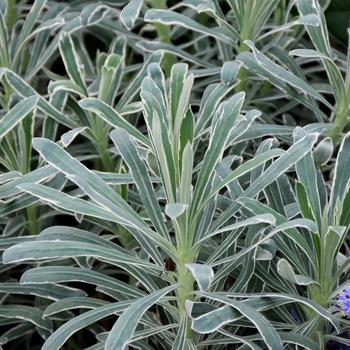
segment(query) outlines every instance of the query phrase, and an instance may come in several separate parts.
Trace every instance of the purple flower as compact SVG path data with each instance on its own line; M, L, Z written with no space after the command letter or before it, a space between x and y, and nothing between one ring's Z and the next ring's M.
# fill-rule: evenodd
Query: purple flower
M300 324L300 322L297 311L295 307L292 307L291 311L290 312L291 315L293 320L297 323Z
M346 316L350 317L350 288L346 288L339 294L338 299L339 301L343 312Z

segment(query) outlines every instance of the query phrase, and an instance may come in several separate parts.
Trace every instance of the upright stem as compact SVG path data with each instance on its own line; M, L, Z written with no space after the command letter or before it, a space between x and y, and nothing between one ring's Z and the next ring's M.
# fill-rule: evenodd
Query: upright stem
M26 208L27 226L28 230L31 235L35 235L39 233L40 231L40 227L38 222L37 209L36 205L31 205L27 207ZM28 158L23 160L24 165L23 163L24 168L22 169L22 173L26 174L30 172L30 162L31 152L29 152L28 157Z
M348 123L350 98L350 47L348 51L347 70L345 78L345 95L339 102L336 98L336 112L334 120L334 125L330 133L331 139L332 137L333 142L337 141L347 124ZM327 68L331 64L324 59L324 64L330 81L332 84L332 81L329 73ZM333 89L335 92L336 87L333 85Z
M346 126L348 121L348 109L344 108L346 109L339 109L336 113L334 120L334 125L330 132L330 136L335 143L341 134Z
M114 166L114 162L109 152L108 148L108 144L102 141L97 146L99 154L101 158L102 166L104 170L110 172L114 172L115 168Z
M195 262L196 253L193 249L191 235L188 229L187 222L188 219L186 215L182 215L173 221L174 225L176 240L176 246L177 254L176 252L177 261L176 259L177 283L178 285L177 292L178 320L180 322L186 314L186 300L193 300L194 296L193 295L194 279L191 272L187 269L186 264ZM188 323L188 327L186 331L186 339L193 340L194 335Z
M308 289L309 289L310 297L314 302L318 304L322 307L327 309L329 306L329 302L332 291L334 286L333 275L334 259L329 255L327 247L327 241L325 238L325 233L321 231L320 234L321 239L320 246L320 252L318 262L318 275L316 279L317 284L311 284ZM324 319L318 316L315 311L309 311L309 319L317 318L312 330L312 337L319 345L322 350L324 347L324 340L325 328L327 324Z
M155 27L157 31L157 35L160 41L166 43L171 43L171 35L170 30L168 26L160 23L155 23ZM166 76L170 76L171 68L175 62L175 60L174 56L169 53L165 53L163 60L163 66ZM166 0L150 0L150 2L153 8L161 9L165 9L167 8L166 4Z
M236 88L236 92L245 91L246 91L247 80L248 76L248 70L241 66L238 75L238 80L240 81ZM241 33L241 43L239 47L238 53L242 53L248 51L249 51L249 47L245 44L244 43L245 40L247 40L246 35L243 33Z
M177 294L177 298L179 317L179 322L186 314L186 300L193 300L193 291L194 279L190 271L186 267L186 263L192 263L194 259L193 255L192 250L185 247L182 249L178 250L177 275L177 281L178 285ZM186 333L186 339L191 340L193 339L194 335L190 327L188 327Z
M27 224L29 232L31 235L35 235L39 233L39 226L37 218L37 211L35 205L32 205L26 208L27 221Z
M5 79L3 79L2 82L4 90L3 99L4 106L8 106L9 105L9 101L12 93L12 89L10 85L9 85Z
M7 24L9 32L11 32L13 27L15 24L17 20L18 16L18 11L16 2L18 1L14 0L7 0Z
M314 310L306 309L306 313L307 313L310 320L316 317L318 318L312 329L310 334L314 341L320 345L320 349L324 349L323 345L323 334L325 334L325 320L318 316ZM323 307L327 308L329 301L329 297L322 286L316 285L312 285L309 289L311 300Z
M92 114L92 118L90 124L93 131L94 137L94 144L96 149L99 154L102 165L102 170L110 172L114 172L115 170L114 162L108 148L108 135L106 131L106 127L105 122L100 119L96 114Z
M109 172L116 172L116 167L116 163L108 149L108 140L109 138L105 122L100 119L96 114L92 113L92 118L90 124L93 131L94 136L94 140L93 142L96 149L100 158L98 166L96 168ZM128 248L133 241L133 236L123 226L118 224L116 227L116 231L121 243L124 248ZM125 199L125 188L121 186L115 190ZM121 169L121 164L117 170L119 173Z
M25 212L27 220L27 229L31 235L35 235L39 233L40 227L37 218L37 209L35 205L31 205L26 208ZM30 172L31 160L30 155L30 151L27 159L26 155L19 166L18 164L18 170L24 174L26 174ZM10 98L12 93L12 89L10 85L4 80L3 81L4 93L3 98L4 106L8 106ZM17 11L16 5L16 1L12 0L8 0L7 6L8 20L9 22L9 17L14 16L13 11ZM7 137L10 144L14 136L10 133L4 137Z
M178 300L179 318L180 320L186 311L185 304L186 300L193 299L193 295L192 297L194 279L190 271L186 267L185 265L193 262L192 255L180 252L178 257L179 259L177 266L177 274L179 287L178 288Z

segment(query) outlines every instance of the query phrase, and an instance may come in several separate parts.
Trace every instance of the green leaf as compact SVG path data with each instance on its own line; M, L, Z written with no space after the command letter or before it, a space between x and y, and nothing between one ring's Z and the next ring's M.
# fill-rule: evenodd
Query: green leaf
M174 342L172 348L172 350L185 350L186 348L186 343L187 323L187 318L185 315L181 320L179 328Z
M277 233L282 232L299 227L307 229L316 233L317 227L314 222L307 219L294 219L284 223L283 223L275 227L275 228L253 244L248 247L241 250L237 253L233 255L226 258L219 260L212 264L212 266L216 266L233 261L235 261L253 250L263 243L264 243L276 235Z
M64 286L57 285L45 284L38 286L39 285L29 283L25 285L20 284L11 282L4 282L0 284L0 293L6 293L26 295L33 295L52 300L57 300L69 297L79 297L86 296L86 293L82 290Z
M195 214L203 199L209 182L214 171L216 165L221 158L225 149L227 141L231 131L236 125L238 122L240 111L244 101L245 93L238 93L232 97L223 105L213 130L209 144L203 159L203 164L199 173L193 197L191 208L191 215Z
M27 97L38 96L39 98L38 104L38 108L51 117L56 121L70 128L80 127L77 124L64 114L62 113L50 103L48 102L41 96L25 81L19 76L15 73L9 70L5 70L5 75L6 79L13 89L21 96L26 98Z
M233 322L241 317L241 314L228 305L223 306L193 319L192 322L191 328L197 332L201 334L209 334L219 329L225 325Z
M17 178L21 177L21 173L18 171L9 171L9 172L1 174L0 177L0 184L1 184L5 183L14 179L19 179Z
M262 0L258 2L250 1L240 1L242 0L235 1L229 0L228 2L233 11L240 28L241 35L242 37L250 35L252 39L255 39L258 35L276 7L278 3L278 0Z
M188 205L190 202L191 198L192 176L193 160L194 156L193 153L193 149L190 143L187 143L187 144L184 149L182 155L182 164L186 164L186 166L182 166L180 185L180 194L179 196L180 202Z
M119 91L119 87L123 76L124 66L124 57L116 54L110 54L106 59L104 64L101 69L101 77L99 89L99 93L98 95L100 99L110 105L114 104L114 100Z
M0 337L0 345L4 345L8 343L17 339L23 340L24 338L33 333L33 328L31 324L29 323L21 323L11 328L3 333Z
M111 138L130 170L139 192L140 197L151 220L158 232L162 233L163 236L168 237L167 229L164 223L162 213L146 167L144 163L141 159L140 155L135 145L127 133L124 129L118 128L110 133Z
M323 271L328 271L330 277L332 274L333 268L336 261L336 257L339 252L340 248L344 241L346 233L346 227L342 226L330 226L327 231L324 238L325 242L326 252L323 252L325 255L322 260L324 266L322 267Z
M119 318L112 328L107 339L105 347L106 350L124 350L128 345L136 328L139 321L143 315L150 307L158 302L162 298L167 294L174 290L176 286L171 286L162 289L146 296L134 302Z
M319 193L316 180L317 178L317 174L314 160L310 151L296 164L296 170L299 181L303 184L305 192L306 192L308 201L313 214L313 217L318 226L320 233L322 230L322 212L320 200Z
M25 118L30 115L37 105L39 100L39 98L35 96L31 96L22 100L18 103L6 114L1 118L0 131L0 138L2 138Z
M86 312L80 315L75 317L64 324L55 331L45 342L42 347L42 350L60 350L64 344L71 335L88 326L102 319L111 315L120 313L127 309L131 302L129 301L123 301L115 303L111 303Z
M167 25L178 25L185 28L198 32L205 35L211 36L216 39L225 43L229 44L234 45L235 43L231 36L231 31L230 33L223 31L219 30L216 28L210 28L206 26L200 24L190 18L186 16L172 11L166 10L151 9L146 12L144 19L147 22L155 23L159 23Z
M119 19L128 30L131 30L133 27L135 22L138 17L143 4L143 0L132 0L124 6L120 14L120 15Z
M313 153L313 157L315 161L318 166L322 166L328 163L332 156L334 149L333 143L331 137L326 137L328 138L323 139L316 147Z
M196 124L194 133L196 139L201 136L203 130L206 126L208 124L222 99L233 89L234 85L227 86L223 83L219 83L221 84L211 85L205 90L203 94L202 101L198 118Z
M338 66L333 62L325 17L318 1L314 0L298 0L297 4L299 12L303 15L316 14L319 18L319 26L312 26L306 25L306 28L313 43L320 53L332 87L334 92L338 108L348 108L347 95L344 80ZM322 58L322 54L328 57L328 59Z
M52 329L52 325L51 321L42 319L42 312L39 308L23 305L0 305L0 317L10 319L23 320L31 323L40 328L51 331Z
M161 122L167 126L169 125L169 119L167 113L166 103L164 94L163 85L159 80L159 69L153 69L159 66L149 65L154 68L149 70L149 75L153 73L158 72L152 76L154 77L148 76L143 79L141 87L141 93L140 95L145 104L144 105L145 117L151 131L154 126L153 123L154 116L156 113Z
M175 202L176 198L176 172L175 163L172 145L171 145L168 133L168 129L166 124L164 120L159 117L157 113L155 113L152 118L152 139L154 147L154 152L157 156L158 167L160 171L168 202L170 203Z
M152 53L158 51L169 53L175 56L179 57L185 61L197 64L197 65L209 68L209 67L214 68L212 63L197 57L178 47L174 45L162 42L156 41L147 41L141 40L135 45L139 48L144 51Z
M182 121L180 129L179 142L179 169L183 170L182 169L182 164L185 164L182 162L183 154L184 150L187 144L193 144L194 122L194 116L190 108L187 111L185 116ZM187 167L187 163L185 163L186 165Z
M84 215L86 215L110 221L113 221L124 224L124 221L120 221L113 214L102 208L87 201L77 198L68 195L60 191L42 185L36 184L22 184L17 186L19 190L29 193L34 196L39 198L44 201L55 206L56 207Z
M247 197L251 198L255 196L267 186L277 179L280 176L288 169L296 163L310 151L318 138L318 134L313 133L306 136L292 145L289 150L272 163L262 174L259 178L246 189L240 196L240 198ZM222 226L239 208L239 204L235 203L230 207L216 220L211 230L215 230Z
M224 232L231 232L232 230L236 230L241 227L247 227L251 225L262 224L264 223L269 224L275 224L276 221L275 216L269 213L265 213L263 214L257 215L243 220L239 220L235 223L224 227L216 231L208 233L207 235L198 242L198 244L205 241L209 238Z
M120 98L116 106L116 108L118 111L125 107L139 91L143 80L146 77L147 73L148 66L153 63L157 63L159 64L162 58L162 53L159 51L153 51L149 57L144 63L141 69L131 81L129 81L128 85L125 90L123 94Z
M79 19L82 26L95 25L99 23L106 15L109 11L110 9L111 8L103 4L99 4L97 5L93 3L83 7Z
M286 259L280 259L277 264L277 270L280 275L287 280L295 284L305 286L305 285L309 285L315 283L312 279L306 276L299 275L295 274L295 273L292 267Z
M311 220L315 220L314 216L312 212L308 198L307 193L303 184L297 181L296 180L295 186L296 184L296 194L300 211L303 217L307 218Z
M186 264L186 268L191 272L197 283L200 290L201 291L206 291L209 289L214 278L214 272L213 270L210 266L202 264L193 263L189 264Z
M183 119L185 117L188 106L189 100L194 78L193 74L187 75L187 64L175 64L172 68L171 72L170 81L170 98L171 118L174 136L177 137L179 134Z
M148 263L144 260L136 257L136 256L119 252L99 245L89 243L69 241L57 241L53 246L52 241L37 241L33 242L20 243L7 249L3 254L3 264L14 263L19 263L24 261L43 260L53 258L63 258L87 256L91 256L114 265L125 268L129 265L142 267L146 271L156 273L163 269L154 264Z
M16 43L16 47L12 49L14 53L18 51L20 46L25 39L29 36L33 29L47 1L45 0L35 0L33 5L31 6L30 11L26 17L26 18L22 26L22 28Z
M313 105L305 98L302 95L306 94L320 101L332 110L333 108L323 96L319 93L309 84L288 70L274 62L255 47L254 43L250 41L246 41L245 44L251 48L252 52L253 53L245 52L238 55L237 60L242 63L247 70L253 71L264 78L269 80L274 85L278 88L292 97L297 99L310 108L313 109ZM298 90L300 94L296 94L294 89Z
M61 91L66 92L74 93L83 98L85 97L85 93L83 89L71 80L57 80L55 81L51 81L49 84L48 88L48 92L54 95L55 94Z
M181 3L185 6L187 6L194 9L199 13L206 12L210 12L215 13L216 10L213 1L209 0L185 0Z
M61 30L61 32L73 33L74 32L81 29L83 25L83 27L91 26L96 24L100 22L105 16L110 9L108 6L104 5L89 4L89 5L84 6L80 14L76 13L74 17L65 23ZM41 52L39 56L33 56L34 59L30 61L30 66L26 75L26 79L30 80L45 64L48 60L52 58L59 44L60 34L59 32L51 41L47 48ZM43 42L40 42L39 47L43 46Z
M65 148L69 146L79 134L83 133L87 128L88 127L79 127L81 128L76 128L65 133L61 136L61 141L64 148L65 146Z
M339 213L335 213L335 209L340 210L346 194L349 185L350 175L350 163L348 160L348 156L350 152L350 133L347 133L343 139L341 145L339 149L337 158L335 166L335 170L331 189L329 209L329 217L330 223L333 218L335 214L341 215ZM338 206L340 207L336 208L338 200L339 202Z
M60 42L59 46L61 55L67 72L72 81L76 83L84 92L85 96L89 95L88 94L87 89L85 82L84 73L74 46L73 40L69 34L63 32L61 35Z
M300 334L289 333L283 332L279 332L280 336L283 342L295 345L298 345L306 349L311 350L317 350L319 349L319 345L308 337Z
M320 306L319 304L308 298L299 296L298 294L276 293L267 292L261 293L234 293L226 292L224 297L241 297L248 298L248 302L250 298L258 298L257 301L255 300L250 301L249 304L253 307L257 308L256 303L263 299L263 307L262 309L266 308L266 303L272 302L275 303L279 300L286 304L291 303L299 303L306 306L317 313L318 315L332 323L337 330L339 327L339 319L333 315L327 310ZM221 296L221 293L196 293L200 295L213 294Z
M339 224L343 226L348 226L350 223L350 188L348 188L346 195L345 194L344 198L341 215Z
M0 13L0 64L5 67L9 67L9 46L8 31L6 25L4 16ZM0 76L1 78L1 73Z
M326 54L329 58L331 52L329 40L328 36L327 27L323 13L323 12L318 1L312 0L298 0L297 4L299 12L303 16L310 14L316 14L319 18L319 26L305 26L313 42L316 47L321 53Z
M227 61L223 64L220 75L221 80L224 85L229 86L234 83L236 79L240 69L241 65L240 63L233 61Z
M128 298L133 298L142 297L144 293L123 282L109 276L93 270L81 268L64 266L49 266L45 267L41 267L29 269L21 276L20 283L25 287L29 284L31 288L35 287L39 290L46 287L51 287L50 283L73 282L79 282L88 283L96 286L96 289L107 294L111 291L117 292ZM73 289L72 292L70 296L74 296Z
M87 98L79 101L79 105L84 109L97 114L104 120L108 123L115 128L122 128L126 130L132 136L137 140L146 146L150 146L150 140L145 136L137 129L131 124L127 121L115 110L102 101L95 98Z
M170 203L172 204L167 204L165 208L165 214L173 220L181 216L186 211L188 206L186 204L178 203Z
M222 296L223 297L216 295L218 294L206 293L201 292L198 294L204 296L213 300L221 302L231 307L240 313L245 317L251 322L252 322L261 336L268 349L273 350L282 349L283 347L281 339L279 335L272 325L268 322L266 318L252 307L242 302L236 301L232 299Z
M202 207L223 188L228 185L233 181L242 176L248 173L270 160L284 154L285 152L279 149L272 149L258 155L254 158L246 162L239 166L228 175L224 178L213 188L212 188L210 193L206 197L202 205Z
M55 29L63 26L65 22L63 18L53 18L42 23L29 35L26 37L16 49L12 64L12 68L16 71L18 71L21 57L22 57L24 48L26 47L35 36L40 36L38 35L42 32L49 31L54 31Z
M48 317L64 311L69 311L75 309L95 309L101 306L105 306L109 302L99 299L91 298L87 297L81 298L83 297L72 297L70 298L66 298L57 301L51 304L44 310L43 315L44 318L48 318Z
M238 199L238 202L241 204L255 215L258 215L270 213L274 216L277 225L280 225L284 223L287 223L289 219L274 210L266 205L263 204L254 199L250 198L243 197ZM310 257L311 262L312 262L311 258L313 255L312 249L310 249L307 239L296 229L284 230L285 235L295 243L300 249L304 251L307 256Z
M170 242L151 229L121 196L103 181L102 178L95 174L82 164L72 157L60 147L51 141L36 137L33 141L33 146L41 155L47 161L66 175L69 179L75 183L101 207L99 212L104 211L110 217L114 217L118 220L120 224L125 225L133 233L140 243L149 253L155 259L162 265L162 260L156 246L162 246L169 254L172 249ZM61 202L63 205L65 200L63 197ZM87 201L85 204L90 205ZM76 207L73 211L77 211Z

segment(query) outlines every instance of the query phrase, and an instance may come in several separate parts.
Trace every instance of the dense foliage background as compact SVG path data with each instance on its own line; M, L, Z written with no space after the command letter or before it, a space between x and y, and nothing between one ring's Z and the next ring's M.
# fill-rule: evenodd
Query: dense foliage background
M350 3L340 0L156 0L106 1L0 0L0 249L2 253L0 268L0 349L88 350L157 349L171 350L268 349L350 349L350 285L349 281L350 167L350 53L348 43Z

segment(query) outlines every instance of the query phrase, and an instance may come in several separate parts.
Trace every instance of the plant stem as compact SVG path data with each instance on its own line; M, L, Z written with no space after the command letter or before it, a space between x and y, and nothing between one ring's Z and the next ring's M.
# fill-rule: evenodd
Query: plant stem
M116 164L108 148L108 132L105 124L96 114L92 114L91 127L93 131L94 137L94 145L97 151L100 158L99 163L95 168L99 169L103 171L112 172L116 171ZM128 248L133 241L133 236L121 225L116 225L116 231L121 243L124 248ZM120 187L115 189L123 196L123 188ZM120 165L117 171L120 172Z
M329 256L327 245L327 241L325 238L325 233L321 231L320 234L321 239L320 246L320 251L318 261L318 269L317 284L311 284L308 288L311 299L322 307L327 309L329 306L329 302L334 286L334 282L332 277L334 269L334 257ZM311 310L307 310L309 319L313 319L317 317L317 319L312 329L311 333L312 337L319 345L321 350L324 348L324 338L323 336L326 332L326 324L325 320L317 315L315 311Z
M31 205L26 208L25 212L27 219L27 229L31 235L35 235L39 233L40 229L37 218L37 209L35 205ZM26 154L25 151L25 156L21 163L23 164L18 164L18 170L24 174L30 173L30 166L31 154ZM12 89L10 85L5 81L3 81L4 91L3 100L5 106L8 106L10 98L12 93ZM10 144L13 139L13 135L10 133L5 136ZM12 1L8 0L8 6L16 6L16 1ZM7 10L10 11L10 9Z
M157 31L157 35L160 41L166 43L171 43L171 35L170 30L168 26L160 23L154 23L155 27ZM174 56L173 55L169 53L165 53L164 55L163 62L163 66L165 73L167 77L170 76L171 68L176 61ZM150 0L151 5L153 8L160 9L165 9L167 8L166 4L166 0Z
M194 279L190 271L186 268L186 264L193 262L194 258L193 256L192 249L187 247L183 247L183 249L178 250L177 275L177 281L178 285L177 293L178 313L178 317L179 323L186 314L186 300L193 300L193 291ZM193 340L194 335L189 325L186 331L186 339Z
M4 90L3 99L4 106L9 106L9 101L12 93L12 89L10 85L9 85L5 79L4 78L2 82Z
M314 341L320 345L320 349L325 348L322 346L323 340L323 334L325 334L325 323L323 319L318 316L314 310L305 309L309 320L314 319L316 316L318 319L310 331L310 334ZM321 306L327 308L329 301L329 297L322 287L318 285L313 285L309 287L310 299Z
M33 205L30 206L26 208L27 220L28 231L29 231L31 235L35 235L39 233L39 225L37 219L36 207Z
M348 113L348 109L344 108L345 109L341 108L337 112L334 119L334 127L331 129L330 134L331 139L332 137L333 142L336 142L339 138L344 129L347 124Z
M97 146L100 157L102 164L103 170L107 171L108 172L114 172L115 168L114 166L114 162L111 155L108 149L108 144L103 142L99 142Z
M11 32L17 20L18 16L18 11L16 2L18 1L14 0L7 0L7 24L9 32Z
M96 147L101 158L102 170L109 172L115 172L115 163L108 149L108 143L97 143ZM124 248L128 248L133 240L132 235L121 225L117 225L117 232L121 243ZM125 190L121 185L114 189L119 192L119 193L125 200ZM117 171L118 173L121 171Z
M247 86L248 70L241 66L238 73L238 80L240 81L235 90L238 92L245 91ZM246 39L241 39L241 43L239 47L238 53L242 53L248 51L249 51L249 47L245 44L242 42Z
M90 125L93 132L94 138L94 144L100 158L100 167L102 171L115 172L115 165L112 157L109 151L108 146L108 138L109 138L105 123L95 114L92 114L92 117Z

